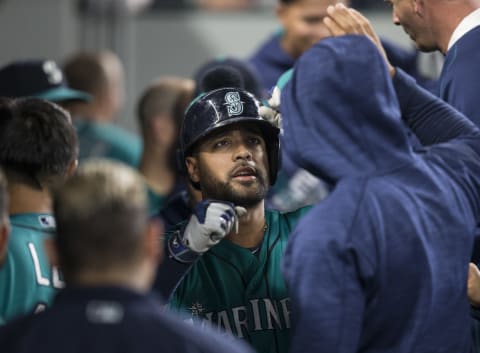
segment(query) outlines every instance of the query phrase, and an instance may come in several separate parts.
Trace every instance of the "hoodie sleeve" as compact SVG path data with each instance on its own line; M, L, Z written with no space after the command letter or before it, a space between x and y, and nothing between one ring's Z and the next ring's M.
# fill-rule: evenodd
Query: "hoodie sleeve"
M405 122L414 133L423 145L428 145L445 142L449 141L458 137L470 135L480 135L478 128L468 119L464 115L448 104L416 84L415 80L400 69L397 68L397 73L393 79L393 83L400 106L403 118Z

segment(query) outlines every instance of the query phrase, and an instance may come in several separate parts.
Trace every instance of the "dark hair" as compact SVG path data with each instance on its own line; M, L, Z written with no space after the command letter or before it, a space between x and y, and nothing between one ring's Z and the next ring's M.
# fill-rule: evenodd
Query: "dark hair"
M193 82L187 79L176 77L170 77L166 76L158 79L145 89L140 98L137 105L137 115L140 126L142 130L149 129L149 119L153 116L160 113L166 113L172 117L178 130L180 127L181 121L177 121L175 115L175 111L178 101L185 98L183 96L190 96L193 89Z
M251 93L258 98L262 98L265 94L264 90L261 84L259 75L254 67L249 62L231 57L226 57L222 58L216 58L209 61L204 64L195 72L194 79L196 86L194 96L195 97L202 93L218 88L225 87L237 87L242 88ZM210 87L204 91L205 79L208 73L212 74L212 70L218 69L220 68L234 70L233 75L225 75L225 71L222 73L218 72L217 75L210 75L210 83L206 84ZM234 75L239 75L240 83L234 84L231 82ZM217 76L216 81L211 79ZM223 79L225 82L221 83Z
M53 206L57 227L57 235L55 239L59 253L61 266L68 281L85 271L97 270L101 271L122 268L127 268L142 259L142 241L148 222L147 197L146 188L142 177L133 169L120 163L104 159L91 159L82 164L75 175L59 188L53 190Z
M179 169L177 160L178 136L183 119L184 112L192 97L194 86L193 81L185 78L165 76L158 79L145 89L138 102L137 107L137 115L142 134L145 142L147 138L147 133L151 128L151 119L157 114L165 113L172 118L175 130L176 141L170 146L169 157L169 165L172 171L179 172Z
M69 87L86 92L94 96L98 95L102 90L106 89L108 82L107 74L103 66L101 57L98 53L82 52L68 59L64 66L64 73Z
M68 113L54 103L34 98L20 98L20 99L0 101L0 127L1 131L0 142L0 163L8 176L13 173L31 182L32 186L41 187L48 177L64 176L71 162L77 158L78 150L77 136Z

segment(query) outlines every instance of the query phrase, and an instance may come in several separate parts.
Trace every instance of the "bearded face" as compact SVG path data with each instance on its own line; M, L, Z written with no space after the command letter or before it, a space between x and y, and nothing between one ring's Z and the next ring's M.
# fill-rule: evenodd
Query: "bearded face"
M194 156L187 157L187 167L192 181L199 183L202 191L203 198L213 199L231 202L238 206L251 207L263 201L268 190L269 180L267 169L267 155L264 140L260 131L252 128L238 125L220 131L210 136L199 145Z

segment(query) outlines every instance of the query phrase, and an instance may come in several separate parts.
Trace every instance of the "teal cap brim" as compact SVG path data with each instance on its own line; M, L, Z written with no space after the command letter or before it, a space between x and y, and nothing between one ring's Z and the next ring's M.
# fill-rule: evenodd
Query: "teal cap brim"
M43 99L54 102L58 102L70 100L74 100L79 101L88 102L92 100L92 96L84 92L72 89L65 87L57 87L51 89L35 95L35 97Z

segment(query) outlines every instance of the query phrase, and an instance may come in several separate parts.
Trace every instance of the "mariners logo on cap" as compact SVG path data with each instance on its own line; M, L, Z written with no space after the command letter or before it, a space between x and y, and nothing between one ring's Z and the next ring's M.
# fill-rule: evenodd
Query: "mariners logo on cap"
M62 82L63 78L62 72L54 61L49 60L44 62L42 68L48 79L49 83L54 84L59 84Z
M223 104L227 106L228 116L233 116L240 115L243 111L243 103L245 103L241 101L240 96L238 92L227 92L225 96L225 104Z

